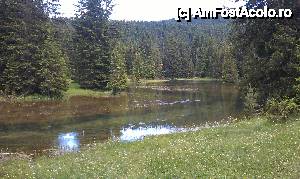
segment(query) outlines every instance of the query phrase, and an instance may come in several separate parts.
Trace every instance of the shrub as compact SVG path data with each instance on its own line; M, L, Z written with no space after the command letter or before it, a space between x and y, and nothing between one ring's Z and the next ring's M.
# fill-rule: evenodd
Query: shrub
M258 93L255 90L255 89L250 86L252 85L249 85L247 89L247 91L245 95L244 104L244 110L247 116L251 115L256 113L259 107L258 100L257 101L258 97Z
M300 77L296 79L296 85L294 87L296 101L299 105L300 102Z
M273 122L283 122L287 121L288 118L294 114L297 114L295 113L299 112L299 106L294 98L290 99L279 100L272 98L267 101L266 108L267 119Z

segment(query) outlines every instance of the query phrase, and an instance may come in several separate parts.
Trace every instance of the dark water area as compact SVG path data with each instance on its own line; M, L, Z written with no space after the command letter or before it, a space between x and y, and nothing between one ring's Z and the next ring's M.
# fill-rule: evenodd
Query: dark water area
M148 84L144 86L133 86L129 88L127 93L116 97L103 97L99 98L87 97L74 97L66 101L31 102L21 103L0 103L0 149L4 152L21 152L39 154L48 153L52 151L60 152L77 151L82 147L88 144L105 141L109 139L120 140L125 142L138 140L142 139L146 136L172 133L181 131L192 130L196 128L217 122L229 120L228 118L237 116L242 110L242 103L238 88L231 84L226 84L216 81L176 81L170 82Z

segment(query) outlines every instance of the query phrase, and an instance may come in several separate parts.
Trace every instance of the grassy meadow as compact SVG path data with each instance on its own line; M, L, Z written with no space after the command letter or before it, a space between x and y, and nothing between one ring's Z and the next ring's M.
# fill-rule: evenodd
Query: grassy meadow
M105 143L101 143L82 149L81 152L68 154L62 156L50 157L41 157L30 160L26 159L11 159L0 163L0 177L5 178L149 178L184 177L191 178L195 177L206 178L235 177L242 178L300 178L300 122L299 118L290 122L279 124L269 122L263 118L256 117L250 120L233 123L226 126L210 128L197 131L149 137L144 140L130 143L115 142L111 141Z

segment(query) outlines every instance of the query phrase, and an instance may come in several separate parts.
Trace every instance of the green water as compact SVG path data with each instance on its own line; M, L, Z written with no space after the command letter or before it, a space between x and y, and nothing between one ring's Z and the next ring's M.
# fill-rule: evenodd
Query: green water
M228 120L232 117L236 116L241 112L242 107L238 88L231 84L226 84L216 81L205 82L197 81L173 81L175 82L155 83L142 86L131 86L126 94L118 97L105 97L101 98L79 97L74 97L67 101L60 102L54 101L45 102L9 103L4 103L0 104L0 147L2 151L15 152L22 152L39 154L48 153L52 151L59 152L77 151L84 146L96 142L100 142L110 139L128 142L142 139L146 136L164 134L196 129L219 122Z

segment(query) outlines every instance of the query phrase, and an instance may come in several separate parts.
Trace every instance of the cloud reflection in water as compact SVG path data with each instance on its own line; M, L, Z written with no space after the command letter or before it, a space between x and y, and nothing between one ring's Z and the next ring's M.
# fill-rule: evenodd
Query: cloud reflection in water
M62 152L70 152L79 151L80 146L80 142L78 138L78 133L74 132L69 132L71 133L65 133L59 134L58 138L58 142L59 148L61 151Z
M175 128L167 125L161 126L163 125L157 125L159 126L139 127L137 128L133 127L123 128L121 131L120 141L127 141L129 142L138 140L142 140L145 136L160 135L165 134L169 134L175 132L181 131L184 129L180 128Z

